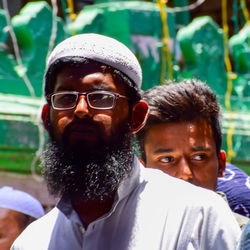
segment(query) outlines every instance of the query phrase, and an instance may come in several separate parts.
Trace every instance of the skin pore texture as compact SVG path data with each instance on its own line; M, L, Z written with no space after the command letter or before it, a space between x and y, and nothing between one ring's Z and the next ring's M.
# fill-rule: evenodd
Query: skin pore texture
M212 130L206 121L202 120L201 121L179 122L164 123L155 125L148 129L145 135L144 147L146 156L146 165L147 167L159 169L170 175L184 180L198 186L199 186L216 191L217 177L221 177L224 175L225 167L225 152L221 151L219 156L216 152L216 146Z

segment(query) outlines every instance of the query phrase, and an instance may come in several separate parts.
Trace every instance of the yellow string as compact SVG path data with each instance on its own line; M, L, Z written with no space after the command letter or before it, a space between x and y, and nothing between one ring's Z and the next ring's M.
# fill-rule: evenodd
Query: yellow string
M227 162L231 162L231 158L235 156L235 152L233 150L233 146L232 139L234 131L233 117L233 113L231 111L231 100L230 102L232 91L232 80L233 76L232 72L232 68L229 56L228 45L228 32L229 30L227 22L227 0L222 0L222 24L224 32L223 45L224 43L224 59L227 72L227 90L225 96L225 104L226 108L230 111L229 122L229 127L227 135Z
M67 0L67 4L70 11L69 14L69 18L70 16L71 20L75 20L77 16L74 12L74 4L73 0Z
M243 12L243 14L247 24L250 24L249 13L247 9L246 3L245 0L241 0L241 5ZM250 45L250 38L249 40L249 47Z
M241 4L243 12L244 17L247 23L250 23L249 14L249 12L248 12L245 0L241 0Z
M169 43L170 39L169 34L167 22L167 17L166 4L168 0L164 1L165 0L157 0L157 3L160 9L160 13L162 24L163 35L162 40L162 49L161 47L162 57L161 72L160 83L163 84L165 83L165 76L166 66L166 62L167 60L168 70L168 77L169 79L173 79L172 62L172 56L169 47Z

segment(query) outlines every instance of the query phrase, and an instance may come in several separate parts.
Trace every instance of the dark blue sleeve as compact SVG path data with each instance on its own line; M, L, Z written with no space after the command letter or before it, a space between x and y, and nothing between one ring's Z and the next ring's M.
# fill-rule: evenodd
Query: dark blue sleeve
M234 212L241 214L245 216L250 217L250 177L243 171L239 168L231 164L227 163L226 166L225 176L221 178L218 178L217 189L217 190L226 194L229 204L229 205Z

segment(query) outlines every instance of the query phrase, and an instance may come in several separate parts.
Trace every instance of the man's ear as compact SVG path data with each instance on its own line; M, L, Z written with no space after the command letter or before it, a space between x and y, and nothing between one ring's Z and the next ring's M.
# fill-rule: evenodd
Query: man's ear
M218 176L219 177L223 177L225 175L226 161L226 154L224 150L221 150L220 153L218 161L219 160Z
M136 103L133 105L132 114L132 133L135 133L139 131L145 124L148 117L149 112L149 108L147 102L143 101L145 100L140 100L140 101Z
M45 104L43 107L42 111L41 116L44 126L44 128L48 131L50 120L50 108L48 104Z

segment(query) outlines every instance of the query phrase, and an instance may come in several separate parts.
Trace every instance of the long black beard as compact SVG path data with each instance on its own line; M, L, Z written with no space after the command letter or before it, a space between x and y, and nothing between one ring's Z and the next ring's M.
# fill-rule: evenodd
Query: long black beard
M93 152L80 152L66 146L53 142L48 143L47 149L43 152L42 160L43 174L47 183L49 191L52 195L60 197L63 195L72 200L80 202L82 201L95 200L103 201L112 196L116 192L121 181L128 176L132 169L133 154L127 136L124 136L115 147L104 146L99 148Z

